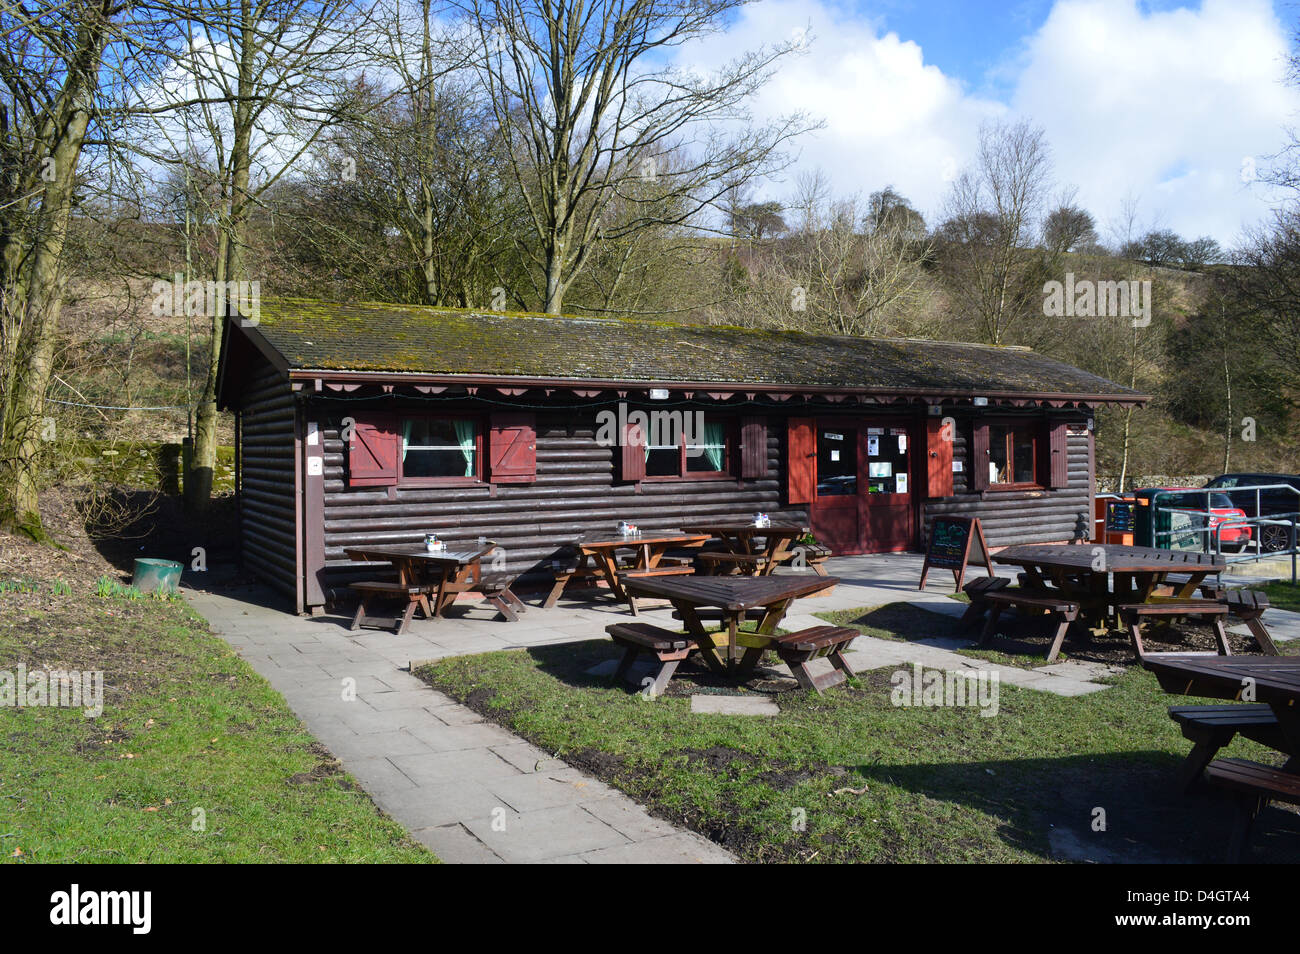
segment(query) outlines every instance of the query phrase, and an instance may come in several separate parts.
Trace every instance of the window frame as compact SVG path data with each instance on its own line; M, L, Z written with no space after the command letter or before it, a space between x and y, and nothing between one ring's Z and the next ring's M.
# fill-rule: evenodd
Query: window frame
M739 467L736 460L739 443L738 423L736 417L705 414L705 424L722 422L724 429L723 470L714 472L706 471L687 471L686 436L683 430L678 445L678 473L671 475L651 475L647 473L641 479L649 482L711 480L738 480ZM655 445L661 449L664 445Z
M1046 428L1041 422L1023 419L990 419L983 422L988 429L988 447L990 462L994 445L992 431L996 428L1007 428L1007 441L1006 452L1013 474L1015 467L1014 449L1017 434L1025 434L1031 442L1030 461L1034 480L1027 482L994 482L991 478L986 489L990 492L1007 492L1048 489L1043 480L1041 456L1047 439Z
M483 415L471 414L407 412L396 413L397 455L397 487L430 487L484 483L485 423ZM408 421L453 421L458 420L473 422L475 432L474 465L474 474L458 476L406 476L404 466L403 439L403 422Z

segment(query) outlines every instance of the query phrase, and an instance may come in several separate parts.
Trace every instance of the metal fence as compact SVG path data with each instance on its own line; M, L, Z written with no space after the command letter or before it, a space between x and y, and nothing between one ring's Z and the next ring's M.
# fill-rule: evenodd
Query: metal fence
M1227 488L1208 488L1201 490L1159 491L1151 497L1153 537L1156 546L1169 549L1196 550L1214 554L1227 563L1246 563L1290 557L1292 583L1297 581L1298 527L1300 523L1300 490L1289 484L1269 484ZM1214 514L1211 499L1214 494L1225 494L1232 500L1234 509L1242 509L1236 499L1241 492L1254 492L1255 516L1227 518ZM1294 498L1293 506L1285 513L1261 514L1262 493L1284 490ZM1205 494L1205 510L1162 504L1162 499L1175 496L1185 499L1192 494ZM1250 528L1248 540L1233 543L1235 550L1224 550L1224 532ZM1168 530L1159 530L1161 511L1169 516ZM1241 534L1229 533L1235 538Z

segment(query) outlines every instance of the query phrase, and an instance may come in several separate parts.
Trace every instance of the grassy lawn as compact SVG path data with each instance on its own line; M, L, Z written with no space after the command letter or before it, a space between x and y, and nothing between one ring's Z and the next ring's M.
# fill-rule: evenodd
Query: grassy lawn
M91 720L78 709L38 707L0 709L0 857L10 861L91 862L424 862L437 860L382 814L303 727L279 695L180 601L103 597L41 585L0 587L0 669L103 670L103 714Z
M1146 672L1131 667L1103 691L1074 699L1001 685L997 715L985 718L976 708L895 706L891 702L891 668L871 671L821 697L798 690L775 693L782 712L775 718L691 714L689 693L722 690L706 673L683 666L666 696L652 702L585 670L618 654L607 640L446 659L419 670L419 676L495 721L620 788L660 816L700 832L750 861L1029 862L1057 859L1221 861L1229 833L1223 803L1212 793L1185 795L1171 791L1171 778L1190 748L1164 711L1172 701ZM1254 842L1259 861L1300 861L1300 816L1270 808L1259 820ZM935 637L951 633L955 621L902 604L844 614L867 632L924 627ZM1250 743L1237 742L1224 752L1276 764L1276 755ZM775 692L775 682L759 680L743 691ZM1098 808L1105 812L1105 831L1092 830Z
M1266 584L1263 588L1269 599L1270 604L1274 607L1285 610L1300 612L1300 586L1294 585L1287 581L1274 581Z

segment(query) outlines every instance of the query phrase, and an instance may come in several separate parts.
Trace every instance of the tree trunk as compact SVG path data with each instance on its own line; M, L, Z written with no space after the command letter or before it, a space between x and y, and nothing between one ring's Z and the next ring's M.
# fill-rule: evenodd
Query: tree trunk
M36 462L42 436L46 394L52 370L62 293L60 269L76 182L76 171L90 118L90 106L102 52L105 21L97 10L83 22L78 32L77 54L55 107L48 158L52 161L52 176L44 185L28 263L22 284L22 300L7 299L5 305L19 310L17 323L22 329L5 400L4 444L0 451L0 524L40 541L47 537L41 522Z
M1230 457L1232 441L1232 436L1234 428L1232 394L1232 383L1228 357L1225 351L1223 363L1224 367L1225 392L1226 410L1224 451L1222 473L1228 473L1230 469Z
M547 250L546 267L546 294L544 310L547 314L558 315L562 313L563 297L564 293L563 282L563 252L561 247L553 247Z
M220 225L216 265L217 289L233 289L235 284L249 281L245 256L248 221L251 213L249 194L253 118L250 99L252 84L251 50L245 49L242 54L239 83L240 99L234 110L233 135L230 157L230 186L225 219ZM193 512L205 511L210 502L216 463L218 413L217 402L218 376L224 327L227 320L239 320L238 307L242 291L233 297L227 293L220 308L209 302L211 312L210 341L207 372L196 412L193 452L185 482L185 506Z

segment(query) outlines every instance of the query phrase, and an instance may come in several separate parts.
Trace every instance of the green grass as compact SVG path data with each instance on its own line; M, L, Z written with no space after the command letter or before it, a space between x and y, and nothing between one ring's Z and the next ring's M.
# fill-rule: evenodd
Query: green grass
M1288 581L1275 581L1265 584L1263 588L1269 599L1270 604L1274 607L1289 611L1300 612L1300 586L1294 585Z
M650 701L585 670L618 654L607 640L446 659L418 670L420 677L545 749L617 786L662 817L696 830L751 861L1036 862L1064 856L1116 860L1221 861L1227 842L1227 814L1212 794L1180 795L1169 790L1171 779L1190 747L1165 713L1172 701L1142 669L1130 669L1103 691L1074 699L1001 685L997 716L983 717L976 708L901 707L891 704L892 667L858 674L860 680L818 696L798 690L778 694L781 715L769 718L691 714L687 693L714 689L707 675L684 667L670 686L678 693ZM1258 824L1259 860L1296 860L1300 853L1300 818L1270 808ZM927 625L937 637L950 631L954 621L903 604L853 613L867 631L890 625ZM1276 763L1273 752L1238 741L1224 752ZM1106 832L1092 830L1097 807L1106 810Z
M104 672L104 711L97 719L86 718L80 709L37 707L0 709L0 858L10 861L91 862L427 862L437 860L384 815L303 727L276 692L180 601L135 600L81 593L69 597L53 586L36 592L0 592L0 669L13 673L18 666Z

